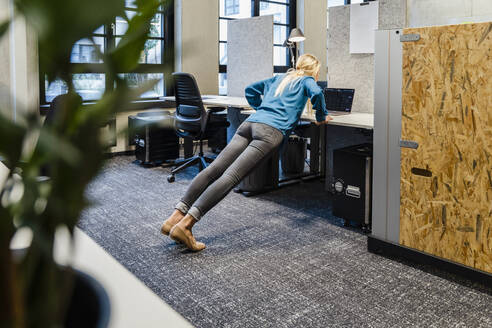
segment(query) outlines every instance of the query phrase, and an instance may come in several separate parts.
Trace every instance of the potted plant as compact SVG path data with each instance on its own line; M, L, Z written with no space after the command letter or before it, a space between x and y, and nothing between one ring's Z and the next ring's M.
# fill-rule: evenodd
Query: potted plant
M88 327L104 325L105 318L93 320L93 324L77 322L79 310L90 309L93 301L84 304L85 283L94 287L91 292L95 295L104 295L86 274L74 275L74 269L58 266L53 257L55 231L60 227L66 227L72 234L82 211L88 204L85 195L86 187L97 175L103 166L106 143L99 129L119 110L127 108L128 103L153 86L155 82L136 88L130 88L125 80L117 74L132 72L137 66L149 32L152 20L160 6L166 6L169 2L162 0L135 0L137 14L130 19L126 18L124 0L14 0L16 13L24 16L38 33L40 71L45 72L49 81L62 80L69 90L50 124L42 124L39 115L31 114L13 121L0 114L0 155L2 162L8 169L8 174L0 190L0 327L49 327L80 326ZM76 73L91 73L91 64L83 65L83 71L75 71L70 63L71 50L76 41L91 37L92 32L102 25L110 26L117 16L128 20L128 29L116 46L98 55L103 59L104 74L116 82L113 88L109 88L96 103L83 105L75 90L72 75ZM33 237L30 246L18 257L10 247L12 238L20 228L31 229ZM0 23L0 38L4 37L10 22ZM91 312L104 313L104 300L98 300L102 307ZM32 151L26 146L33 137L36 141ZM42 178L43 169L49 167L49 177Z

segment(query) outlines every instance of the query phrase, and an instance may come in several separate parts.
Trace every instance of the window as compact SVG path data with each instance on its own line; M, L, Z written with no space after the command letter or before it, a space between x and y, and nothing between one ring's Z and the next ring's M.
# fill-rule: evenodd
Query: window
M286 72L289 67L290 55L287 48L283 47L283 43L287 38L291 29L296 28L296 0L234 0L236 11L229 11L228 4L234 1L228 0L219 0L219 94L227 94L227 22L231 20L256 16L270 15L274 15L274 72L279 73Z
M286 71L288 68L290 59L287 48L283 46L284 41L287 39L291 29L297 26L294 24L290 25L290 5L288 0L278 1L260 1L259 16L269 15L273 15L274 19L274 66L277 67L276 72Z
M347 0L328 0L328 7L339 6L341 6L347 4Z
M240 9L239 4L239 0L225 0L225 16L238 14Z
M106 78L98 53L103 53L109 48L118 44L128 27L128 20L136 15L136 7L133 0L125 0L126 8L126 17L119 17L115 19L114 23L97 29L90 38L77 41L72 49L71 58L73 70L82 73L73 75L73 81L76 91L80 94L84 101L89 101L99 99L106 89L114 88L114 81ZM171 3L169 11L160 10L152 20L149 35L139 61L139 67L132 72L121 72L119 76L126 79L131 87L136 87L151 79L157 79L160 81L152 89L141 95L141 99L154 99L166 95L163 72L164 50L166 46L172 44L174 36L174 18L173 7ZM40 93L42 106L50 103L54 97L67 92L67 86L59 79L49 84L43 73L41 73Z
M351 4L367 2L373 1L375 0L328 0L328 7L338 6Z
M260 5L260 10L267 10L269 6L269 3L263 2L261 2Z

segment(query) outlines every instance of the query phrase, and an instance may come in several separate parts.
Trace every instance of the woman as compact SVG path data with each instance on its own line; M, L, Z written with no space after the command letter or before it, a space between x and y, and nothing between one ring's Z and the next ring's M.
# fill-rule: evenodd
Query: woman
M199 251L205 249L205 244L196 241L192 233L192 228L196 222L221 200L249 173L256 167L259 162L275 150L297 125L309 97L316 111L317 124L325 123L331 120L326 111L323 93L316 83L319 75L320 64L316 57L312 55L306 54L299 57L295 70L291 69L287 74L275 76L269 79L254 83L246 88L245 92L248 103L257 111L241 124L231 141L212 163L195 177L181 201L176 205L173 213L162 225L161 232L176 241L185 244L190 250Z

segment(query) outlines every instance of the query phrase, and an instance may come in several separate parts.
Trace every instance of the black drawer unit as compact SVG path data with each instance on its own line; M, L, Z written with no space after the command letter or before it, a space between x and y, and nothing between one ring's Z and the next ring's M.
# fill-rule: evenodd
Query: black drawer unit
M156 113L156 115L137 115L128 117L128 124L130 131L130 138L129 143L135 145L135 151L136 159L145 165L159 165L168 160L173 160L179 158L179 140L174 129L174 117L165 113Z
M226 147L227 143L227 126L224 126L224 124L227 124L227 112L219 112L217 113L212 113L210 117L209 130L206 135L208 146L214 153L218 153Z
M372 162L372 144L363 144L334 150L333 155L333 170L334 174L333 183L333 189L335 193L333 203L333 215L344 219L347 225L350 223L360 224L364 230L370 230L371 224Z
M290 136L287 141L287 143L282 150L281 159L281 166L283 174L288 175L299 175L304 172L305 162L307 154L307 139L294 136Z

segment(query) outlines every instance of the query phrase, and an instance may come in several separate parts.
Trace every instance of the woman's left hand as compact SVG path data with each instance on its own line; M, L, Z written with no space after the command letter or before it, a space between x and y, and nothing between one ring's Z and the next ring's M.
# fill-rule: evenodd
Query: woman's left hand
M329 116L326 116L325 120L320 122L316 121L315 122L316 125L320 125L330 123L328 122L334 119L332 117L328 115Z

